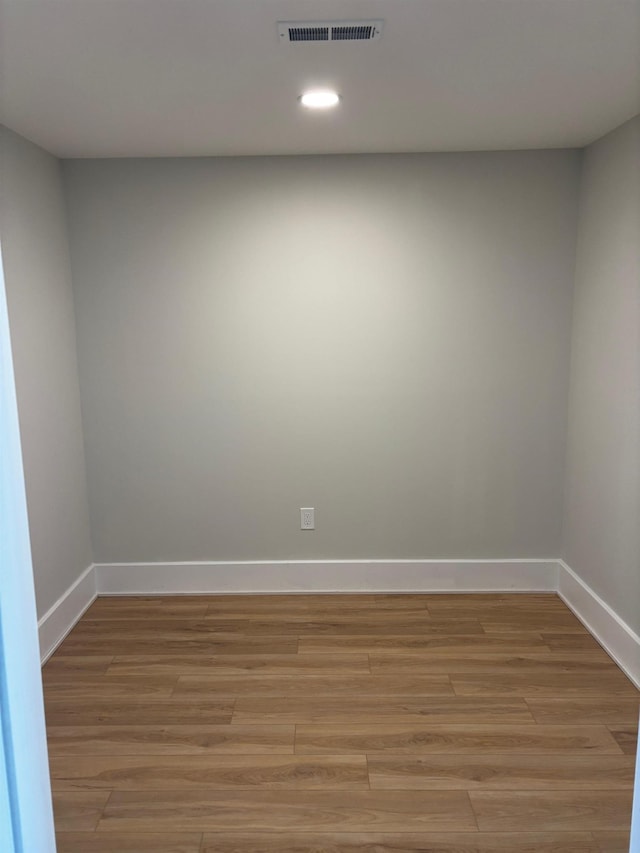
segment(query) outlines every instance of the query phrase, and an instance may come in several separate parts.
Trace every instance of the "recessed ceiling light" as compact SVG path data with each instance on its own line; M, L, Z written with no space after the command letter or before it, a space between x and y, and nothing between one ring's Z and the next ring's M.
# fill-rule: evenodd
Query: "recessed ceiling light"
M335 91L329 90L311 90L302 94L300 100L303 106L314 109L318 109L329 108L337 105L340 101L340 97Z

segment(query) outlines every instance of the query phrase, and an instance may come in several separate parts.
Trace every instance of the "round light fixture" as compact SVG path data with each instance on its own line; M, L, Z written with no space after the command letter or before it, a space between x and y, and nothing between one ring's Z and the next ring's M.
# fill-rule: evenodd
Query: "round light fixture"
M315 109L326 109L337 105L340 101L340 97L335 91L329 90L311 90L301 94L300 101L304 107Z

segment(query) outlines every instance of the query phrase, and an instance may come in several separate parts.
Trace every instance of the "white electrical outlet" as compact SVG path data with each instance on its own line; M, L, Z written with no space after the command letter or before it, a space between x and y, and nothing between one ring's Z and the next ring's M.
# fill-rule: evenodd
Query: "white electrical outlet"
M305 508L300 508L300 516L301 530L315 530L315 509L311 507Z

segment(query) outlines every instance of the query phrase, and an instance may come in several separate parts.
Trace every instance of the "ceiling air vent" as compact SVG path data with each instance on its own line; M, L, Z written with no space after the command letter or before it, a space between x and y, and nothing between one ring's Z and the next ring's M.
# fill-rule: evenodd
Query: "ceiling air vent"
M369 20L365 21L335 21L313 22L278 22L278 33L280 41L288 43L346 41L372 41L380 38L383 26L383 20Z

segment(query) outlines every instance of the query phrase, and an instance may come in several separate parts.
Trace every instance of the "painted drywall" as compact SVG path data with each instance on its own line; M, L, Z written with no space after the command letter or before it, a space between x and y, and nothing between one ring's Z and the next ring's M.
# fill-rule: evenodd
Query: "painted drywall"
M571 303L580 154L571 150L469 154L147 160L66 161L63 170L68 205L93 542L97 562L266 559L550 557L560 550ZM316 530L300 532L300 506L316 507Z
M563 557L566 563L608 603L636 632L640 630L640 116L588 147L584 156L575 285L567 459L567 478Z
M7 129L0 130L0 167L1 173L0 230L12 344L38 615L42 616L92 562L76 352L75 325L64 202L58 160Z

